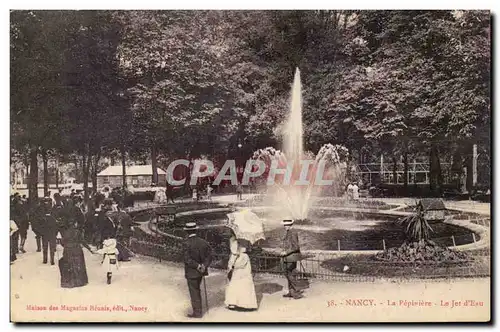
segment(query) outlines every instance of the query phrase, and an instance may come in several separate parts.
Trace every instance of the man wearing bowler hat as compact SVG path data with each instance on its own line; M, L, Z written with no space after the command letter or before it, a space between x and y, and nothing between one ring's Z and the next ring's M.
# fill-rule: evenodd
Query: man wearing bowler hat
M211 247L206 241L197 236L196 231L198 228L195 222L190 222L185 225L184 229L188 234L185 242L184 249L185 277L187 281L193 312L187 316L193 318L202 318L202 305L201 290L200 288L203 277L208 275L208 268L212 259Z
M285 234L283 240L283 250L281 255L283 260L283 266L284 270L288 283L288 287L289 293L285 294L284 297L290 297L295 299L299 299L303 297L302 292L299 288L294 278L294 271L297 266L297 262L300 261L301 257L300 249L299 245L298 234L296 230L292 228L294 221L290 219L283 220L283 224L285 228Z
M44 198L44 205L43 210L44 214L42 218L40 227L41 231L42 239L42 245L43 263L47 265L48 257L50 255L50 261L51 265L55 265L55 260L54 258L56 250L57 234L59 229L59 225L56 219L57 214L55 208L52 207L52 198Z

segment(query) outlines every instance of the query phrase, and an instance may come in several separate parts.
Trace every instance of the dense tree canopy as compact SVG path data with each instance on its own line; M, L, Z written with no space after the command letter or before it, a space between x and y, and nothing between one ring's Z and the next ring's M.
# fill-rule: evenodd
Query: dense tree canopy
M124 163L127 157L153 161L153 165L180 157L193 159L205 156L217 160L233 157L249 158L255 149L280 145L280 127L288 107L290 88L295 67L302 69L305 147L315 153L325 143L344 144L355 158L386 153L394 160L419 155L429 155L431 162L431 185L440 186L440 163L450 158L469 167L472 144L478 144L489 154L490 98L490 13L481 11L32 11L12 11L11 16L11 125L13 154L30 154L33 173L38 155L45 156L76 154L82 160L84 179L95 178L101 157L119 152ZM38 181L33 175L31 185Z

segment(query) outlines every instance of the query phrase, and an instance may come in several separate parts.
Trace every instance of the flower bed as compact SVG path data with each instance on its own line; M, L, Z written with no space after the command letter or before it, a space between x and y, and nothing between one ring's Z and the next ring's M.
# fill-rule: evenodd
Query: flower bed
M359 255L349 255L345 256L323 261L320 266L334 272L341 273L347 275L355 275L379 277L398 278L408 279L417 278L421 279L434 278L476 277L489 276L490 272L487 260L476 259L467 261L455 262L428 262L424 263L408 262L398 262L382 261L377 259L373 256ZM345 273L344 270L347 265L348 269Z
M387 249L375 255L375 259L380 261L396 263L413 263L417 264L426 263L447 263L468 262L472 259L466 252L453 250L446 247L437 245L430 241L421 241L419 242L413 242L409 243L407 242L400 246Z
M471 212L461 211L452 209L448 209L444 212L446 216L453 216L454 219L459 220L465 220L483 218L486 216L477 213ZM416 212L416 207L414 206L407 206L403 208L398 210L398 211L407 212Z

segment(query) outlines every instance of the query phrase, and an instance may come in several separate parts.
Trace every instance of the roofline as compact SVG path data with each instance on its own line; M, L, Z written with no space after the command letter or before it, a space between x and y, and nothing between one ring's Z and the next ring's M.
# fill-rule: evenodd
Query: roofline
M135 165L131 166L126 166L126 172L126 176L151 176L153 175L151 171L151 165ZM97 176L123 176L122 167L123 166L109 166L97 174ZM149 166L149 168L150 172L146 173L135 173L129 174L127 171L129 169L132 167L136 167L137 166ZM112 167L116 167L118 169L119 167L119 171L115 173L116 172L114 172L110 174L101 174L107 171L107 170ZM165 175L168 173L162 169L158 167L157 167L158 175Z

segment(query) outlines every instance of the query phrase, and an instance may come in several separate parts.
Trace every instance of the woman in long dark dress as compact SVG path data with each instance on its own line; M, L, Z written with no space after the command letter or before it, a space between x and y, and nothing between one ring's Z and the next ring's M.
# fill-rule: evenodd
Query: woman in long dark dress
M132 227L133 225L133 220L127 212L123 210L122 204L118 204L118 211L113 213L113 217L117 226L116 231L117 249L119 250L118 261L130 261L133 254L129 248L130 246L130 239L133 233Z
M59 261L59 265L61 277L61 287L66 288L82 287L88 284L88 279L82 246L84 247L93 253L90 247L84 242L82 233L77 227L76 223L72 223L63 231L62 240L62 244L64 248L63 256Z

